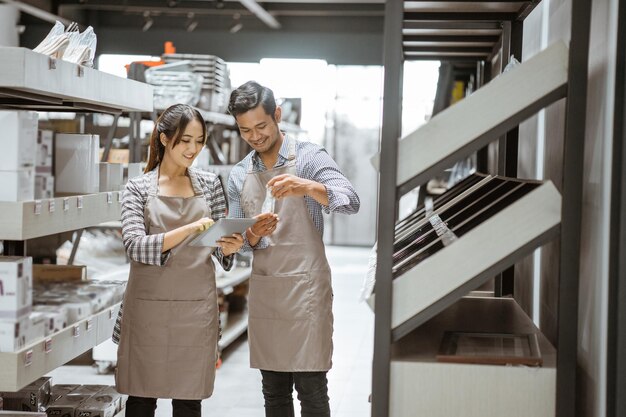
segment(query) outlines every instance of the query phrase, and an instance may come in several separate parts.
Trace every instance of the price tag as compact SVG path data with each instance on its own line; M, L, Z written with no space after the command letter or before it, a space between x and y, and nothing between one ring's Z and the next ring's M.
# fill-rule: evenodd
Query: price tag
M39 215L41 214L42 204L41 200L35 200L34 203L34 213L35 215Z
M107 192L107 202L108 204L112 204L113 198L112 199L112 194L111 192Z
M115 318L115 313L114 315L115 309L110 309L109 312L109 320L111 320Z
M77 207L78 209L82 209L83 207L83 196L78 196L77 199Z
M117 193L117 201L120 202L121 202L122 198L122 193L123 192L119 191Z
M73 328L73 337L77 337L80 336L80 327L77 325L76 324Z
M55 208L56 204L55 205L55 200L49 200L49 213L53 213L55 212Z
M91 318L86 320L86 331L89 332L93 327L93 319Z
M27 367L31 365L33 360L33 351L32 349L25 352L24 361L24 366Z
M52 339L50 338L44 340L44 352L47 354L51 352L52 350Z
M69 198L67 197L63 199L63 211L68 211L70 205Z

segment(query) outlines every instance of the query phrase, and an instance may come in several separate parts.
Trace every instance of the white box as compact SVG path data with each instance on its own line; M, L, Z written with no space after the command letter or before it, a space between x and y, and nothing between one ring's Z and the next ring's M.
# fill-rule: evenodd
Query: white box
M129 163L128 165L128 169L127 180L143 175L144 168L144 164L142 163Z
M30 322L26 334L26 343L27 345L37 340L45 337L46 333L45 328L47 324L47 320L42 314L36 313L31 312L29 316Z
M35 180L34 199L52 199L54 196L54 183L55 179L54 176L35 174Z
M54 132L50 130L39 130L37 139L36 158L35 166L37 174L52 174L53 150L53 142Z
M41 314L46 319L44 331L46 336L64 329L68 324L68 318L67 309L62 305L33 305L33 313Z
M55 190L57 193L72 194L90 194L99 192L99 169L98 165L99 143L99 135L77 134L57 134L55 141L55 168L56 186Z
M115 163L105 163L101 162L99 165L99 186L100 192L118 191L122 188L123 172L123 165Z
M11 171L34 167L36 160L36 150L37 136L38 116L36 112L24 111L0 111L0 126L2 126L2 152L0 152L0 166L4 170Z
M32 307L32 258L28 257L20 257L0 256L0 320L16 320L29 314Z
M0 171L0 201L8 201L12 202L23 201L31 201L35 199L35 172L33 168L26 169L11 171Z
M30 320L29 316L26 316L18 320L8 321L0 320L0 352L13 352L22 349L27 343L27 337L29 332Z

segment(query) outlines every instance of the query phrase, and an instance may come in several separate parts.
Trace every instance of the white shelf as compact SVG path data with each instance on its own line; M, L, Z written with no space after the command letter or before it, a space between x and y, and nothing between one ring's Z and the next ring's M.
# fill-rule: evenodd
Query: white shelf
M0 211L2 215L0 219L0 240L24 240L94 226L104 222L120 220L121 210L121 192L103 192L103 193L22 202L0 202Z
M546 106L565 96L568 76L568 49L561 41L551 46L507 73L502 74L469 96L433 117L429 122L400 140L398 147L397 174L397 185L406 191L425 183L458 161L476 151L517 125ZM379 153L372 158L374 165L378 166Z
M100 112L112 112L133 111L150 112L153 108L153 96L152 87L147 84L123 78L37 53L26 48L12 47L0 47L0 75L0 95L16 101L3 102L3 107L15 107L23 110L28 109L57 111L90 110Z
M216 279L216 285L218 290L227 295L232 291L234 286L238 285L246 281L250 278L251 270L250 266L245 268L237 268L231 272L227 272L225 276Z
M390 384L390 417L402 417L410 415L429 416L453 416L476 417L506 416L511 417L553 417L555 410L556 386L556 350L512 298L476 298L466 297L392 345ZM444 331L494 332L505 333L536 333L544 365L538 367L445 363L437 362L436 357Z
M47 337L36 341L16 352L0 353L0 391L17 391L41 376L64 364L111 337L119 309L120 303L88 318L73 324L62 330ZM51 349L47 354L45 350L46 341L49 341Z
M248 315L247 311L235 313L229 316L228 320L228 324L223 331L222 337L218 344L219 349L223 350L233 342L247 330L248 326Z
M393 280L392 330L395 340L449 306L488 279L528 254L533 249L552 238L557 233L561 218L561 196L552 183L548 181L465 234L452 244L440 250L405 273Z
M236 125L235 118L228 114L213 112L208 111L200 109L198 110L202 115L206 122L208 122L216 124L220 124L234 127Z

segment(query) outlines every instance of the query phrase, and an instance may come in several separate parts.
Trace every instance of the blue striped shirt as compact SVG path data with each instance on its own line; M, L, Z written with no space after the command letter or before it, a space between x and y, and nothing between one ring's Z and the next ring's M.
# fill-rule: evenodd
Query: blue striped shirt
M323 236L324 230L324 222L322 213L334 213L353 214L357 213L360 207L360 200L350 181L343 175L336 163L323 147L306 141L296 141L296 172L298 177L314 181L325 185L327 191L329 204L325 207L309 196L304 196L309 213L318 232ZM229 217L238 218L246 217L240 205L240 199L244 181L252 159L252 169L255 173L268 170L256 151L252 151L244 159L234 166L230 174L228 183ZM286 164L288 160L288 140L296 140L288 136L285 136L274 168L280 167ZM267 247L267 240L263 237L253 249L263 249ZM252 250L246 238L242 251L246 252Z

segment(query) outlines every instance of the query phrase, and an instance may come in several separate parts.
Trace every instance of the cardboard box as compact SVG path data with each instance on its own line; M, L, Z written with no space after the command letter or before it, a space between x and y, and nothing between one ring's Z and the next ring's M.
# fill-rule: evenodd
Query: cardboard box
M99 165L99 182L100 192L118 191L122 188L123 174L123 164L102 163L102 161Z
M35 174L34 197L36 199L50 199L54 198L54 176L49 175L45 175Z
M77 409L86 401L93 396L94 393L83 394L75 393L76 389L64 395L62 395L51 403L46 410L48 416L70 416L74 417Z
M81 281L86 280L87 275L86 266L82 265L75 266L73 265L59 265L47 264L49 265L32 264L33 282L56 282Z
M34 168L25 168L25 169L9 171L0 171L0 201L8 201L12 202L25 201L31 201L35 199L35 172Z
M80 386L81 385L75 384L56 384L58 385L53 385L51 389L51 398L50 403L51 403L55 401L62 396L67 394L71 392Z
M0 393L4 400L4 410L24 411L33 412L44 412L50 402L51 388L51 377L41 377L18 392L4 392Z
M0 320L0 352L15 352L25 347L27 343L27 338L29 335L30 317L26 316L16 320Z
M52 175L53 151L53 142L54 132L50 130L39 130L38 132L36 150L36 159L35 166L37 174L45 174Z
M36 151L38 120L38 116L36 112L24 111L0 111L0 126L2 126L3 145L0 154L0 167L4 170L11 171L20 170L26 168L34 168L36 160Z
M121 410L121 394L117 393L112 387L107 387L100 391L76 409L76 415L83 417L113 417Z
M62 194L87 194L99 192L99 170L98 165L99 135L77 134L57 134L55 142L55 175L56 179L55 192Z
M28 257L10 257L0 256L0 319L5 320L14 320L26 316L31 312L32 304L32 258Z

